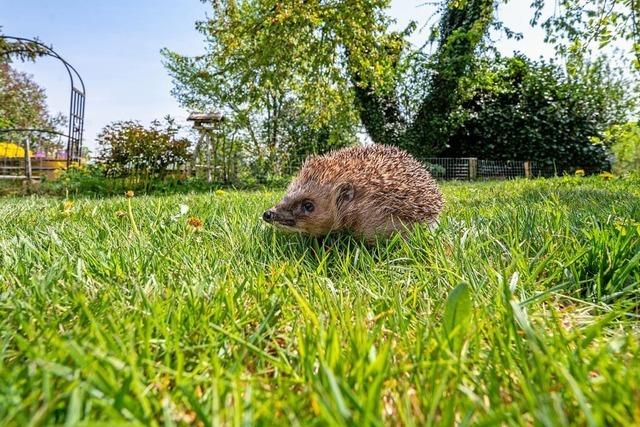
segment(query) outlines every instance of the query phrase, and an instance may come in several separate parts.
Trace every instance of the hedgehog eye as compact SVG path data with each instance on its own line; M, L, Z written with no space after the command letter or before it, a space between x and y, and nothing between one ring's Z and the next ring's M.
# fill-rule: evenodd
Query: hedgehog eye
M314 204L311 202L307 201L302 204L302 209L305 213L309 213L313 212L314 208Z

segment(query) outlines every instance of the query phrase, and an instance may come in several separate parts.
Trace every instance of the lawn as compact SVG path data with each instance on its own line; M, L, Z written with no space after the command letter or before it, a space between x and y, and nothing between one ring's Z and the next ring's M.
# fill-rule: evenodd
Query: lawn
M405 240L395 239L368 247L346 236L319 240L277 232L259 221L260 213L278 199L280 192L218 192L204 194L63 200L38 196L0 200L0 425L56 424L209 425L253 424L266 425L467 425L591 425L640 423L640 178L615 179L569 177L546 180L443 184L447 205L438 230L418 229Z

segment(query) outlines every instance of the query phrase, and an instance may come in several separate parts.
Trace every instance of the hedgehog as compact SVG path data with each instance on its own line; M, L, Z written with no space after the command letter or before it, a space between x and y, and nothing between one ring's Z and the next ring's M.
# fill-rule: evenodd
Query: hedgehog
M277 205L263 213L263 220L281 229L299 232L319 237L336 232L348 232L370 243L380 238L386 238L397 232L404 234L419 223L435 224L444 204L443 198L436 182L422 164L405 151L393 146L376 144L367 146L354 146L341 149L322 155L313 155L306 160L298 174L289 185L283 198Z

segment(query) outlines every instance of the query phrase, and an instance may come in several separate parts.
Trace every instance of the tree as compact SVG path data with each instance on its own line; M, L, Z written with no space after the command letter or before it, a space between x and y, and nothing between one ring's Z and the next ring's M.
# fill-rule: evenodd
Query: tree
M430 88L416 111L406 115L398 98L397 86L407 57L413 57L405 36L415 29L415 23L402 32L389 32L390 17L386 13L390 0L316 1L282 2L274 0L211 0L212 11L207 21L197 23L197 27L207 38L207 54L198 58L187 58L165 50L167 65L175 80L177 89L175 93L187 106L194 93L216 93L216 100L239 110L248 105L261 104L269 119L278 118L281 104L295 99L300 109L318 127L333 123L337 117L350 117L356 112L373 141L401 145L419 155L430 154L442 148L441 141L447 130L446 117L454 106L459 80L468 71L476 52L492 21L495 0L451 0L443 3L438 40L438 51L432 60L433 72L424 84ZM271 132L279 130L281 121L273 119Z
M420 67L415 59L426 58L420 51L411 50L406 42L401 42L403 36L413 30L411 26L403 33L391 34L391 38L399 39L394 43L387 43L384 49L391 65L393 77L387 88L381 90L372 84L362 80L358 71L352 71L354 80L361 119L372 139L376 142L398 145L421 157L432 155L442 151L445 141L450 130L448 117L456 106L460 81L470 70L482 41L493 21L494 0L465 0L463 1L444 1L441 6L441 19L434 36L438 43L436 53L431 57L426 57L427 67L423 67L421 75L423 79L422 88L414 86L413 90L418 90L422 96L415 105L415 110L403 111L398 91L403 79L412 78L402 73L402 69Z
M479 80L488 75L484 58L492 58L492 51L486 36L491 28L500 29L513 38L518 35L494 19L498 0L445 0L441 2L439 23L433 30L430 42L436 46L435 53L427 54L424 48L414 49L406 39L415 29L415 23L398 32L389 31L391 19L387 16L388 0L348 0L279 2L275 0L211 0L212 12L207 21L198 23L198 28L207 36L208 53L200 58L169 57L168 66L178 83L183 99L198 93L216 93L234 109L263 98L273 91L279 106L297 100L301 114L316 119L328 110L333 118L354 110L374 142L399 145L421 158L441 154L469 151L455 135L459 135L464 108L470 108L469 114L491 115L490 107L501 114L522 103L538 102L536 91L529 91L524 98L496 96L490 91L482 96L492 102L474 104L469 86L478 88L473 77L480 72ZM584 125L565 148L579 150L583 159L592 149L590 141L612 122L602 114L591 118L581 117L579 126L574 123L577 112L566 108L565 98L549 100L558 107L551 122L567 128L557 129L558 135ZM575 57L568 65L568 72L545 72L546 68L530 67L528 76L564 79L566 84L552 89L553 84L545 88L550 96L568 96L577 103L580 96L592 97L584 87L574 96L563 90L570 86L568 79L578 80L590 66L587 57ZM511 126L513 134L495 135L498 139L515 141L519 130ZM282 130L281 107L274 107L266 111L278 111L274 126ZM618 114L617 104L598 112ZM598 152L593 162L600 164L604 153ZM489 148L499 142L481 138ZM508 75L493 70L495 76L508 79ZM558 151L545 150L548 155L558 157ZM476 150L492 158L492 151ZM528 109L529 118L535 117L536 111ZM476 131L490 121L485 119ZM509 150L495 152L500 156ZM245 117L261 117L249 114Z
M544 10L549 0L533 0L531 5L534 11L534 15L531 21L532 25L541 25L547 32L546 41L554 43L558 54L571 60L580 62L596 45L598 51L616 41L625 41L629 43L633 66L640 72L640 0L554 0L554 13L549 16L544 16Z
M404 136L402 145L422 155L435 154L444 148L442 141L450 133L448 116L455 108L458 101L459 87L461 81L469 72L475 60L480 42L486 35L493 18L494 2L490 0L468 0L462 2L450 1L445 4L440 23L440 31L439 46L435 56L435 62L428 92L421 104L410 127Z
M227 118L226 129L234 135L249 162L268 169L280 168L282 154L288 152L292 141L302 140L290 133L299 128L288 123L292 110L297 112L296 122L305 121L303 126L334 135L327 139L335 144L332 149L351 142L354 138L338 138L337 135L354 135L357 118L348 81L334 78L341 70L323 60L324 65L312 70L307 57L308 37L315 37L303 29L308 25L301 21L315 18L306 16L300 20L291 19L292 7L281 3L211 2L213 12L207 21L197 22L197 29L207 38L206 53L199 57L191 58L164 49L165 64L174 80L173 94L184 107L199 110L221 109ZM282 31L266 34L261 38L256 36L256 31L267 31L270 26L287 28ZM306 71L316 73L316 78L311 80L300 70L301 65ZM263 11L264 7L273 7L273 12ZM330 55L325 49L320 55ZM276 39L268 42L269 36Z
M606 130L603 134L602 142L611 147L614 158L613 170L617 173L636 172L640 171L640 122L629 122L615 125Z
M34 82L30 75L14 70L8 63L0 63L0 129L21 129L32 128L55 131L65 122L65 117L60 113L54 116L50 115L46 101L46 95L44 89ZM55 152L61 148L56 140L44 132L32 141L32 150L50 153ZM7 140L13 140L21 143L25 135L18 132L5 132L0 137Z
M46 95L44 89L35 83L29 75L15 70L6 63L0 65L0 128L24 128L28 127L41 128L46 128L50 127L52 119L49 114L46 102Z
M55 131L67 120L61 113L52 116L48 109L46 93L44 89L36 83L30 75L16 70L11 66L11 60L16 57L21 60L32 60L41 54L37 45L19 42L8 42L0 37L0 129L24 129L28 128ZM51 153L61 148L56 140L43 132L32 143L32 149ZM24 135L17 132L0 134L0 138L22 142Z

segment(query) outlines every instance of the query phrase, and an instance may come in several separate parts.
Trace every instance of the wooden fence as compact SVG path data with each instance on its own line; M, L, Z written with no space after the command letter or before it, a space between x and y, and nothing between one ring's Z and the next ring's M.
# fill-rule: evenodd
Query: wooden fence
M42 177L52 177L55 171L61 169L65 169L67 164L66 159L52 159L31 157L27 159L21 158L0 158L0 179L19 179L23 180L34 179L39 179Z

